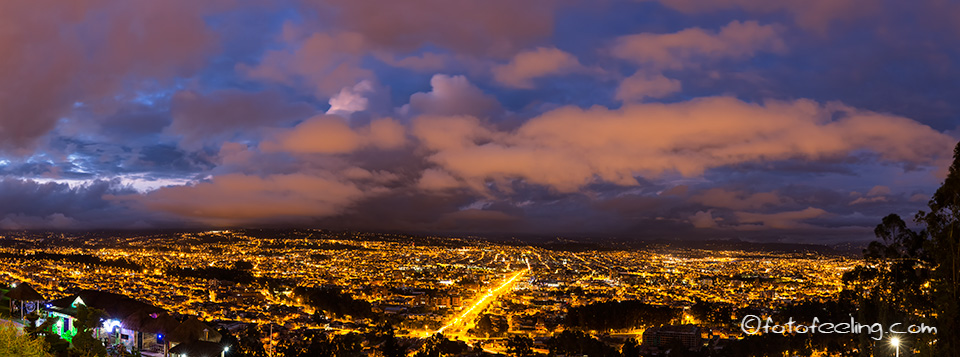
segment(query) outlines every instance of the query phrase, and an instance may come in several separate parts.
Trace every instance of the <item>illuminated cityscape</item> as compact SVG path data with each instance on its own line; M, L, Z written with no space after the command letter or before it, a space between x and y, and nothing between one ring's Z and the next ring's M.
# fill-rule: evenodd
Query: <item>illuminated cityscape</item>
M92 238L88 236L18 234L4 237L9 244L1 251L0 280L29 284L49 301L89 290L120 294L177 315L195 316L213 329L222 328L235 334L254 325L274 331L276 343L266 340L265 351L284 347L285 341L313 330L328 334L373 333L387 320L414 352L422 339L438 334L490 353L507 353L509 336L533 337L535 350L548 351L543 341L565 330L584 327L620 346L630 339L640 340L646 328L656 325L642 317L623 326L607 326L594 320L570 321L570 309L613 302L632 302L670 310L665 324L704 326L701 337L712 345L745 337L736 325L701 322L694 306L705 303L721 304L737 309L771 310L794 303L830 301L844 289L842 276L863 262L855 257L807 252L760 252L660 247L641 249L615 249L573 245L560 250L546 245L509 244L479 239L315 230L227 230L136 235L128 232L114 237ZM363 301L359 304L320 300L312 289L335 291L334 299ZM149 349L139 346L146 353L163 353L161 344ZM366 341L360 350L370 354L377 349Z
M0 0L0 357L960 357L960 0Z

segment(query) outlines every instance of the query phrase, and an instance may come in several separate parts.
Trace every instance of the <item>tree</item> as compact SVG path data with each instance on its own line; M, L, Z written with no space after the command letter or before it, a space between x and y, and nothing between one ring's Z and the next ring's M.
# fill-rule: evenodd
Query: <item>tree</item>
M630 338L624 345L621 350L621 355L624 357L640 357L640 347L636 339Z
M236 353L239 345L238 339L227 329L221 327L217 331L221 336L220 344L231 349L224 355L230 357L235 356L239 356L243 354Z
M34 338L39 338L43 340L47 347L48 352L57 355L65 354L69 347L69 342L63 339L53 331L53 327L60 318L48 318L38 325L37 323L41 316L34 312L25 317L28 323L24 327L24 332Z
M261 329L256 325L252 325L238 332L237 337L236 354L237 356L258 357L266 357L267 353L262 340L267 337Z
M383 337L384 341L380 347L380 351L384 357L402 357L406 355L406 351L400 343L398 339L395 335L392 326L385 324Z
M551 355L569 355L578 356L587 355L592 357L596 356L601 357L619 357L620 353L615 349L607 345L590 335L580 331L566 330L553 336L547 343Z
M51 357L54 356L47 351L47 347L41 338L27 334L20 334L17 328L10 324L0 324L0 356L19 357Z
M893 214L885 216L874 232L880 240L871 243L864 251L864 257L869 264L847 273L844 278L859 296L860 308L858 312L860 319L877 321L887 325L894 322L905 324L917 323L937 327L938 334L917 334L911 336L912 344L925 355L960 357L960 265L960 142L954 150L954 158L946 178L928 203L929 212L920 211L915 217L915 221L920 227L920 231L912 231L899 216ZM877 344L861 335L859 348L862 355L868 355Z
M441 333L436 333L426 339L421 349L416 353L415 357L438 357L448 355L456 355L468 351L469 348L464 341L452 341L443 336Z
M531 338L523 336L514 336L508 340L506 346L508 354L512 356L518 357L522 357L533 356L534 354L532 347L533 347L533 341Z
M254 267L253 263L246 261L241 261L236 261L234 264L234 268L235 270L244 271L249 271L253 269Z
M106 356L107 352L106 348L101 341L97 339L92 335L95 327L99 325L104 313L100 310L89 308L83 305L77 305L77 318L75 322L77 333L72 340L73 345L72 354L86 354L96 356Z
M940 332L937 336L936 355L943 356L960 356L960 142L954 150L954 159L949 169L947 177L928 203L929 212L919 212L916 217L916 221L925 225L930 238L929 244L934 265L931 292L937 327Z
M330 339L330 344L333 348L334 355L338 357L357 357L362 355L362 348L363 338L357 332L353 332L346 334L339 334Z

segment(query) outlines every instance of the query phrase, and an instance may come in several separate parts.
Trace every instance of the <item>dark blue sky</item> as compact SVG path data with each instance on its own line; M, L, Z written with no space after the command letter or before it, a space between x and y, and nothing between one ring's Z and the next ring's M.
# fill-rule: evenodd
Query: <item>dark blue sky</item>
M909 216L921 209L944 175L960 124L960 25L960 4L948 1L803 0L662 0L658 1L496 0L298 0L272 1L240 0L136 2L114 0L40 1L0 3L0 54L0 229L54 228L58 229L280 225L393 230L635 236L645 238L729 238L822 241L868 239L882 215L893 212Z

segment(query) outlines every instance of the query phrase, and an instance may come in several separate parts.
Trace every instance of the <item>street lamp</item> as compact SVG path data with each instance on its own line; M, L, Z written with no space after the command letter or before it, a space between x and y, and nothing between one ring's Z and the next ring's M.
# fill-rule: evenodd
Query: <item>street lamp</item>
M896 356L899 357L899 353L900 339L897 337L893 337L890 342L892 346L894 346L896 349Z
M225 346L221 355L221 357L224 357L225 355L229 350L229 346Z

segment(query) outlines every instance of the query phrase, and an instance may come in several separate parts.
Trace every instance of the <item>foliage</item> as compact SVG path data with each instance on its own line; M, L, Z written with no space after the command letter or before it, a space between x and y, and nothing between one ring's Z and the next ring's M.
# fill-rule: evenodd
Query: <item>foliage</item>
M469 351L470 349L465 342L459 341L453 341L446 338L440 332L427 338L420 350L415 355L415 357L435 357L457 355Z
M637 328L645 326L655 326L667 324L679 315L679 310L665 306L647 304L637 300L629 300L627 301L610 301L569 308L564 324L569 327L577 327L590 330L628 329Z
M96 356L107 356L107 350L103 343L93 336L94 329L99 325L104 313L100 310L87 307L83 305L77 305L77 318L75 322L77 333L72 339L73 347L72 353L78 353Z
M22 334L13 324L0 324L0 356L19 357L51 357L54 356L47 351L47 347L41 338L27 334Z
M31 254L20 254L5 252L0 252L0 258L9 259L34 260L48 260L100 266L119 268L138 271L144 269L141 265L126 259L117 259L113 260L100 258L96 256L83 254L64 254L40 252Z
M380 329L382 330L380 337L383 341L380 346L379 350L384 357L402 357L406 355L406 348L400 344L399 340L395 335L394 331L391 325L385 325Z
M524 336L514 336L508 340L506 346L508 354L512 356L519 357L524 357L531 356L535 355L532 348L533 346L533 341L531 338Z
M551 356L564 355L571 356L578 356L587 355L593 357L613 357L620 356L620 353L615 349L605 344L601 341L581 331L575 331L567 330L553 336L547 343L549 350Z
M231 356L256 357L264 357L268 356L265 348L263 340L268 337L266 333L264 333L258 325L252 325L238 332L236 338L237 342L235 348L231 348Z
M640 357L640 346L636 339L630 338L624 345L621 350L621 356L626 357Z
M107 351L107 356L112 357L142 357L142 353L138 350L134 349L133 351L127 351L126 347L122 344L117 344L106 347Z
M294 333L292 336L285 336L277 346L276 351L278 356L299 357L357 357L363 355L363 345L364 337L357 333L353 332L345 334L338 334L328 333L316 330L305 330Z
M919 212L916 217L917 222L925 225L930 239L928 245L933 264L933 273L930 290L933 312L936 316L936 325L942 332L937 337L936 354L942 356L960 356L960 142L954 150L954 159L945 180L928 203L929 212Z
M35 311L29 315L25 317L27 323L24 327L24 332L34 338L41 338L47 347L48 352L57 355L62 355L69 349L69 342L63 339L57 334L53 332L53 328L59 319L57 318L46 318L39 326L37 323L40 317Z
M871 243L863 252L868 265L847 273L844 278L852 292L856 294L861 308L857 311L861 320L874 320L886 325L893 323L912 324L923 324L937 327L939 334L919 334L910 336L910 344L926 355L949 356L960 356L960 289L960 143L958 143L947 177L928 203L929 212L920 211L914 218L920 229L914 232L896 213L886 216L876 228L875 235L880 239ZM861 336L859 349L865 356L878 345L873 341Z
M735 308L732 304L716 302L708 302L697 298L695 303L690 309L690 314L699 321L704 324L715 327L728 328L734 327L738 322L730 317L735 314Z
M367 317L372 317L372 305L367 301L353 298L350 294L342 292L337 288L317 288L297 287L294 291L294 296L303 298L304 302L318 309L338 316Z
M482 314L476 323L476 333L485 337L500 337L510 329L506 318L498 315Z

